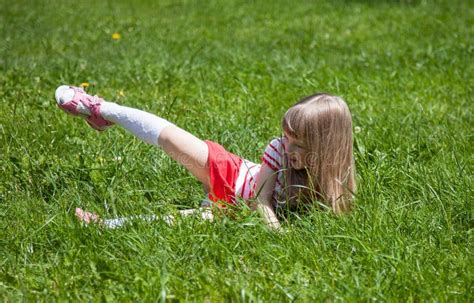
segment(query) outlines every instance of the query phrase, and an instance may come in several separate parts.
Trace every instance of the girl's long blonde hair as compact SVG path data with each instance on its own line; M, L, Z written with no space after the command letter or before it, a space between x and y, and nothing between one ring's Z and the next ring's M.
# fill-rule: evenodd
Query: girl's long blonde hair
M352 120L348 106L341 98L324 93L320 93L302 99L288 110L285 114L282 121L282 129L292 137L305 142L307 153L305 159L305 169L297 170L290 168L287 161L287 156L285 156L285 187L284 194L292 207L301 202L311 203L317 200L322 202L336 213L342 213L350 210L356 187L355 176L355 166L353 154Z

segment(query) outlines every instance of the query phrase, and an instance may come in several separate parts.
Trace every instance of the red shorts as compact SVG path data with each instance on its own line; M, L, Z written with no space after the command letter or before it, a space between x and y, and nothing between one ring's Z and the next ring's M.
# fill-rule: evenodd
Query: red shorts
M220 201L232 204L235 204L235 185L238 177L241 164L243 160L239 157L229 152L222 146L214 142L205 140L205 142L208 146L208 159L210 182L210 192L208 195L209 199L214 202Z

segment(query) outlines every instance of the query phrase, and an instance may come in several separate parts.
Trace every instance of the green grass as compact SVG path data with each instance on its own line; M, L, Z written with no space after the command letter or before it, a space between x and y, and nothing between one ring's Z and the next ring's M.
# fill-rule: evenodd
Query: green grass
M474 5L469 1L211 1L140 1L134 4L101 1L0 1L0 297L2 301L68 300L127 301L170 299L205 301L241 300L246 301L473 301L473 96ZM256 162L269 140L280 133L280 119L285 110L298 99L319 90L342 96L349 104L354 118L358 191L355 211L343 218L316 211L285 223L286 234L270 233L255 215L243 213L234 220L225 218L212 223L187 219L170 228L163 222L135 224L119 230L106 230L92 226L85 229L74 220L73 209L80 206L108 217L138 214L164 214L179 208L198 206L203 194L198 182L159 150L139 142L119 127L100 134L56 108L53 95L58 84L92 83L88 90L123 104L139 107L166 117L200 137L216 141L238 154ZM121 39L115 42L110 35L119 31Z

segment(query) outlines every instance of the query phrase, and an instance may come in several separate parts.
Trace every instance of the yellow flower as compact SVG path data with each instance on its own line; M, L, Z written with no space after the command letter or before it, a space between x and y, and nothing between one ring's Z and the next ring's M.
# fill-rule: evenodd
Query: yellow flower
M83 88L85 88L89 87L90 84L88 82L84 82L79 85Z
M120 40L121 38L121 37L120 33L116 32L115 31L112 35L112 39L115 40Z
M123 90L120 90L119 92L119 96L124 97L125 95Z

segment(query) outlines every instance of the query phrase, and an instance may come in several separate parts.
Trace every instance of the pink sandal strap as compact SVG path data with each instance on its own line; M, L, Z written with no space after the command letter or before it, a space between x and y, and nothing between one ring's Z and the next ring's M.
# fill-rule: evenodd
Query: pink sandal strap
M91 114L85 121L93 128L99 131L103 131L108 127L115 124L103 118L100 112L100 105L104 100L96 96L92 96L86 93L82 88L70 86L70 88L74 90L75 94L72 100L66 103L58 105L59 107L70 114L75 116L82 115L77 109L78 104L81 103L88 108Z

